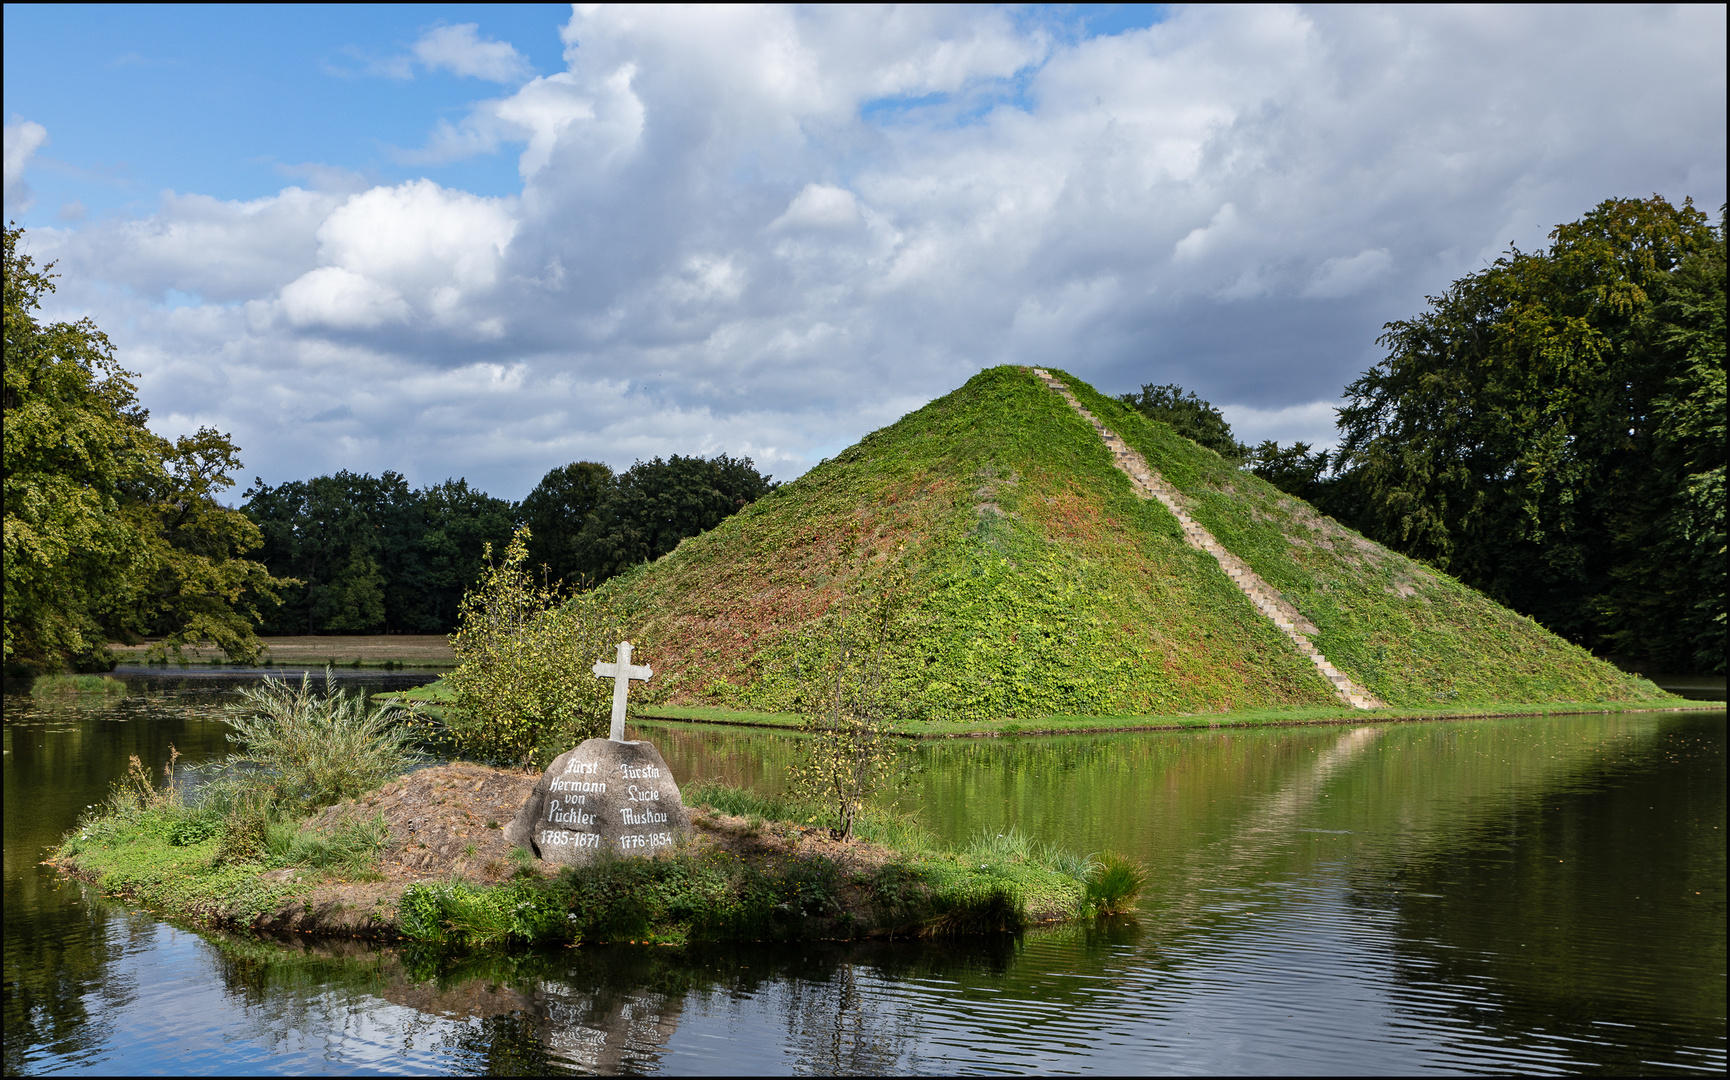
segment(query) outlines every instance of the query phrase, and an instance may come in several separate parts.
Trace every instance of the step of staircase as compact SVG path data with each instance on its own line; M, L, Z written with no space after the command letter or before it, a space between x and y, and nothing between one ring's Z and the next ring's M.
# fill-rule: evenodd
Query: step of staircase
M1385 708L1385 704L1357 685L1329 661L1273 598L1279 595L1245 563L1230 552L1185 510L1181 494L1117 435L1086 409L1062 382L1040 368L1032 368L1036 376L1061 397L1098 432L1113 456L1116 467L1130 478L1132 487L1142 498L1155 498L1178 519L1183 537L1190 546L1213 556L1230 580L1241 590L1256 610L1274 624L1314 664L1342 702L1358 709Z

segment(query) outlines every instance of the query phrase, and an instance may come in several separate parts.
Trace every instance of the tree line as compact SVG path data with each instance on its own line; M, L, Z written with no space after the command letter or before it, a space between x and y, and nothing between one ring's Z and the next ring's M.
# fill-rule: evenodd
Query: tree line
M1178 386L1148 386L1121 399L1385 545L1434 565L1593 651L1672 670L1724 673L1726 665L1726 241L1723 211L1716 226L1689 202L1678 207L1657 196L1647 200L1611 199L1551 234L1549 247L1531 253L1513 249L1486 269L1457 281L1416 317L1387 323L1379 340L1387 356L1344 389L1338 449L1237 443L1219 410Z
M1723 672L1726 665L1725 220L1656 198L1607 200L1533 252L1515 250L1428 300L1424 312L1383 326L1384 358L1344 389L1338 449L1238 443L1219 409L1175 385L1146 385L1123 400L1382 543L1434 565L1590 649L1677 670ZM5 664L8 673L109 667L106 641L155 638L157 655L211 641L237 661L255 658L265 633L427 633L453 630L462 596L520 524L530 527L529 561L552 583L582 589L663 554L774 488L747 458L658 457L615 475L604 463L578 462L551 470L521 504L494 498L458 480L412 490L398 473L337 475L250 488L238 510L217 501L241 466L236 446L212 428L171 441L156 435L109 341L90 320L42 325L35 316L54 276L17 250L22 229L5 230L4 513Z
M671 552L681 540L709 529L777 486L747 458L676 456L638 463L618 475L602 462L578 462L552 469L520 504L494 498L457 479L415 490L395 471L376 477L348 472L272 486L259 481L246 491L241 511L259 529L262 541L256 558L273 574L292 581L281 588L282 603L263 614L265 634L378 633L447 633L456 629L462 597L487 570L488 551L502 555L518 525L529 526L529 564L550 583L569 589L589 588L635 565Z

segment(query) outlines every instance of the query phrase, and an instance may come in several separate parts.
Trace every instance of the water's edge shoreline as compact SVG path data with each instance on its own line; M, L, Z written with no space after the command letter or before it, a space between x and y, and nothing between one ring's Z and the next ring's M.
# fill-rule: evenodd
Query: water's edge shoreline
M1451 711L1387 709L1377 710L1314 710L1318 715L1274 716L1256 712L1167 717L1127 718L1122 722L1090 717L1048 717L1038 721L991 721L963 726L932 725L924 731L901 726L890 729L894 735L915 740L1033 736L1115 734L1200 730L1432 722L1462 720L1726 710L1725 702L1676 698L1657 702L1629 703L1562 703L1539 706L1489 706ZM804 726L804 719L790 714L739 713L706 707L648 707L631 709L632 721L683 723L767 729L796 729Z

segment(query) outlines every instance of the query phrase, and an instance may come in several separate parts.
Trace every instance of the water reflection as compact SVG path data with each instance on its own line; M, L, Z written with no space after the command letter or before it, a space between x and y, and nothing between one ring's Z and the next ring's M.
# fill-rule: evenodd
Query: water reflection
M1353 901L1393 911L1399 921L1392 945L1411 983L1474 988L1457 1003L1454 1015L1519 1047L1539 1032L1562 1043L1596 1044L1617 1033L1594 1060L1607 1071L1650 1071L1653 1066L1702 1067L1712 1053L1684 1050L1694 1034L1724 1030L1725 730L1722 722L1657 724L1585 769L1577 762L1460 814L1444 843L1427 843L1398 859L1360 866Z
M159 767L171 741L195 760L223 753L221 713L233 682L142 683L128 699L51 705L6 698L6 1071L280 1071L829 1073L1090 1070L1120 1072L1721 1071L1724 1064L1724 714L1634 715L1452 723L950 741L912 746L922 771L891 803L951 842L1011 826L1078 851L1111 848L1144 860L1154 871L1137 919L964 944L586 948L503 958L444 958L417 951L205 937L57 884L34 860L137 754ZM771 790L783 784L794 741L783 733L646 724L681 782L712 776Z

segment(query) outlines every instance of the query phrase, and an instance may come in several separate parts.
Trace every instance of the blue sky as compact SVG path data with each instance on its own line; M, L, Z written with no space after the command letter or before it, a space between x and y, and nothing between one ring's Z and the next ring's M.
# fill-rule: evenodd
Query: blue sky
M538 5L290 8L5 7L6 214L63 274L52 317L92 316L111 335L166 434L212 425L234 434L252 475L274 482L339 469L403 471L416 484L460 476L517 499L549 468L577 459L629 463L661 453L743 453L784 479L994 363L1054 363L1114 392L1174 380L1223 406L1242 437L1329 442L1340 387L1374 361L1377 330L1515 242L1529 248L1606 196L1661 194L1714 209L1725 199L1724 8L1430 8L1176 7L593 9Z
M478 194L511 195L521 187L514 154L500 153L447 162L406 159L403 151L420 147L436 119L459 120L478 100L499 94L500 84L411 61L415 41L433 27L475 24L478 39L510 43L532 73L549 74L564 69L558 29L571 15L568 5L338 5L322 8L118 5L5 5L4 89L7 117L26 116L57 134L36 158L32 182L39 199L18 218L28 228L92 215L148 213L164 188L246 201L328 169L343 170L377 184L425 177ZM1115 34L1159 21L1160 5L1071 5L1028 9L1020 19L1075 38ZM936 93L912 102L888 99L864 106L865 115L889 115L949 98Z
M475 100L497 93L497 84L421 66L407 78L376 73L382 63L404 57L425 30L440 25L476 23L481 37L509 41L538 72L562 69L558 28L570 13L564 5L487 5L282 7L7 5L5 9L5 110L47 126L52 140L38 156L31 184L41 195L20 223L52 225L66 203L79 202L92 214L150 212L160 190L195 191L227 200L266 196L306 174L297 166L343 169L384 184L425 175L482 194L509 194L519 186L514 160L503 154L433 167L403 163L395 150L419 146L437 117L461 117Z

